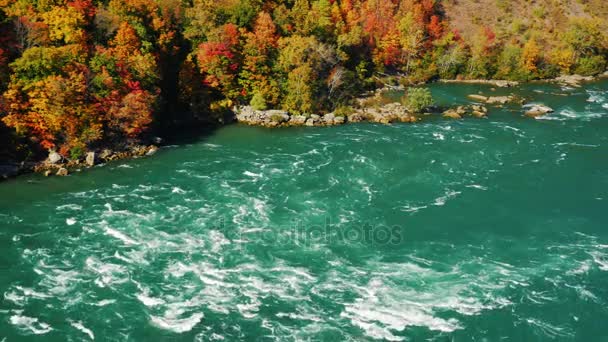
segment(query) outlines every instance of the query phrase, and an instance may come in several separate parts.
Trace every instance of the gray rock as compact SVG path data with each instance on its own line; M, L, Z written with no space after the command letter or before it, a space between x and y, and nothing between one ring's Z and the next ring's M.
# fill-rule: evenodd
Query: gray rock
M565 85L571 86L574 87L580 87L580 83L592 81L594 78L590 76L572 75L564 75L557 78L556 77L556 81Z
M528 109L525 113L526 116L533 117L537 117L542 116L555 111L551 108L547 106L538 104L531 104L533 105L528 105L523 107Z
M516 99L512 96L491 96L489 97L481 95L476 94L472 94L467 97L475 101L490 104L506 104L512 102Z
M306 121L305 125L311 127L315 125L314 119L310 118Z
M291 124L300 126L301 125L305 125L307 120L307 119L305 116L301 115L293 115L295 116L291 116L290 121Z
M61 168L57 171L56 175L59 176L64 176L64 177L69 175L69 171L65 168Z
M47 161L50 164L56 164L60 162L63 158L60 154L54 151L50 151L48 156Z
M494 96L492 97L488 97L486 101L486 103L491 104L505 104L513 101L515 99L511 96Z
M154 137L153 139L154 143L158 145L163 143L163 139L160 137Z
M105 149L100 153L99 158L103 160L107 160L111 157L113 153L112 151L108 149Z
M339 125L344 124L346 120L344 116L336 116L334 119L334 123L335 125Z
M88 152L86 156L85 162L87 166L91 167L95 165L96 159L96 153L94 152Z
M488 97L482 95L472 94L467 96L469 97L469 98L476 101L481 102L487 102L488 98Z
M311 119L315 122L319 121L321 117L320 116L316 114L312 114L310 117L310 119Z
M323 121L324 120L326 124L332 125L333 124L335 119L335 115L331 113L327 114L326 113L323 117Z
M146 153L147 157L148 156L155 154L157 151L158 153L159 148L157 146L153 145L149 147Z

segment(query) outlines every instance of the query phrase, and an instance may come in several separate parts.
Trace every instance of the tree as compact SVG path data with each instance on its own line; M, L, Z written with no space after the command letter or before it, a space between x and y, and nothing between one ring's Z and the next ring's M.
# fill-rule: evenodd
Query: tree
M408 109L414 113L420 113L425 109L433 105L432 95L429 89L425 88L409 88L406 94L402 99L403 104L408 107Z
M239 77L239 82L243 87L245 94L249 96L254 95L258 97L257 102L260 103L260 97L266 103L275 106L278 102L279 89L278 82L273 78L272 61L276 57L278 40L278 36L276 32L276 27L270 15L265 12L261 12L256 21L253 31L245 34L245 42L243 46L243 65Z
M230 99L237 98L241 93L237 81L237 76L239 68L239 35L238 28L232 24L226 24L210 34L210 41L200 44L196 52L198 66L200 71L204 76L204 81L206 85L219 91Z
M542 60L540 55L541 51L535 39L531 39L526 42L523 48L522 55L522 63L524 71L529 74L533 78L536 74L537 76L538 68L537 64Z

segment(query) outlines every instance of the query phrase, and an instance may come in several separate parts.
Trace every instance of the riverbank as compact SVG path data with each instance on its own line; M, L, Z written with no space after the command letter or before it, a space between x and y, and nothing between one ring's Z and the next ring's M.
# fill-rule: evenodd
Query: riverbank
M47 177L52 176L67 176L71 173L75 172L79 172L85 169L109 162L126 159L138 158L155 154L159 149L158 144L143 145L139 144L129 146L116 150L106 148L96 151L91 151L78 158L67 158L54 151L50 151L46 159L38 162L8 162L0 165L0 180L11 178L34 172L39 173ZM158 143L162 143L159 138Z
M357 99L352 107L345 107L335 112L325 114L299 115L280 110L255 110L248 106L234 108L232 117L225 123L237 122L243 124L270 128L289 127L312 127L333 126L364 122L384 124L401 123L416 123L431 117L441 117L448 120L457 120L469 117L478 119L488 117L492 107L500 107L506 105L521 105L521 113L526 116L536 118L552 112L552 108L540 104L528 103L522 96L510 95L494 96L490 93L497 90L493 88L512 88L526 84L553 83L568 87L579 87L584 84L608 77L608 72L593 78L575 75L565 76L555 79L523 83L500 80L441 80L436 83L469 85L478 84L491 86L486 93L471 93L466 96L473 103L466 105L456 105L448 107L432 107L421 113L413 113L405 106L398 102L388 101L385 95L391 92L402 91L406 88L389 86L372 91ZM129 146L113 149L104 148L89 152L79 158L72 159L52 153L44 160L36 162L6 162L0 165L0 180L34 172L49 176L64 176L112 161L149 156L154 154L162 143L161 139L144 144L134 144Z

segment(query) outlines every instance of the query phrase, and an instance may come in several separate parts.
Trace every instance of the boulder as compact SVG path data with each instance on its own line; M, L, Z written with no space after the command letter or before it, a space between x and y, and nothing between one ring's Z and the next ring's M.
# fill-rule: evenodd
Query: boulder
M48 156L47 161L50 164L56 164L62 161L63 157L58 153L54 151L50 151Z
M52 175L52 171L51 170L47 170L43 172L43 175L46 177L48 177Z
M305 125L307 120L306 116L300 115L295 115L290 117L290 124L296 126L300 126Z
M59 176L64 176L64 177L69 175L69 173L68 169L64 168L60 168L57 172L56 175Z
M94 152L88 152L86 156L85 161L86 165L90 167L94 166L96 161L96 153Z
M310 117L311 120L312 118L313 122L317 122L319 121L321 117L320 116L316 114L312 114Z
M512 96L491 96L489 97L481 95L476 94L475 94L468 95L469 98L478 102L480 102L490 104L506 104L514 101L516 99Z
M487 116L488 111L486 107L479 105L472 105L471 108L471 115L478 118L483 118Z
M511 102L513 102L514 98L513 96L492 96L487 98L486 103L491 104L505 104Z
M488 97L481 95L475 94L472 94L468 95L468 97L473 100L480 102L487 102L488 98Z
M146 155L149 156L155 154L157 151L158 153L159 148L157 146L153 145L152 145L148 148L148 152L147 150Z
M351 122L355 123L364 121L364 117L360 111L353 113L348 116L348 121Z
M454 119L462 119L462 115L456 110L458 109L448 109L443 113L443 117L445 118Z
M334 114L330 113L329 114L325 114L323 117L323 121L328 125L332 125L334 124L335 116Z
M336 125L340 125L345 123L346 119L344 116L336 116L333 123Z
M594 78L590 76L572 75L564 75L557 78L556 77L556 81L565 85L571 86L574 87L579 87L582 85L579 83L585 82L592 81Z
M109 160L113 154L113 152L112 151L108 149L105 149L100 153L99 158L103 160Z
M554 112L555 111L551 108L547 106L538 104L534 104L532 105L524 106L524 108L528 107L527 108L525 115L531 117L537 117L546 115L546 114Z
M311 127L315 125L314 119L310 118L308 120L307 118L305 125L309 127Z

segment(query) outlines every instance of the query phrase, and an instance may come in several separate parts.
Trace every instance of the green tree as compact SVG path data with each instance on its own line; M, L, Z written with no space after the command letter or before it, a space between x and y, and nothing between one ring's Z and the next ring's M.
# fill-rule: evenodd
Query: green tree
M433 105L433 100L432 95L429 89L425 88L408 88L406 95L402 99L402 104L409 108L408 109L414 113L419 113L423 111L429 107Z

